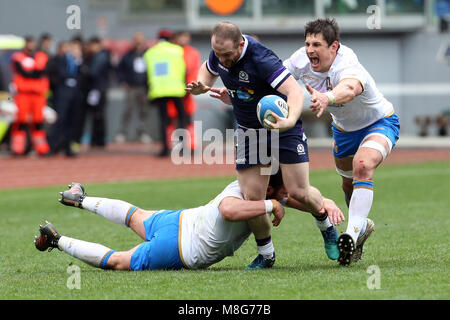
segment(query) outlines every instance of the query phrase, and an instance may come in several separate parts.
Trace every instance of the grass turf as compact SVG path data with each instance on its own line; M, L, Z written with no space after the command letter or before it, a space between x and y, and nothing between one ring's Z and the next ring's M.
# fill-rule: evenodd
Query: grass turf
M375 199L370 216L376 224L375 231L366 244L362 261L347 268L340 267L335 261L328 260L323 249L323 240L311 216L289 209L280 226L272 232L278 260L272 269L259 271L243 271L244 267L256 256L256 246L252 236L236 254L205 270L127 272L105 271L91 267L56 249L50 253L37 251L33 244L34 235L38 233L38 225L45 220L51 221L62 234L84 240L100 243L117 250L127 250L140 243L140 239L129 229L112 223L87 211L63 206L57 202L58 194L66 186L1 190L0 213L3 234L0 243L0 299L264 299L449 299L449 252L450 164L437 162L417 165L387 166L377 170L375 178ZM121 199L146 209L175 209L199 206L211 200L233 177L98 184L87 184L86 188L89 195ZM347 215L340 186L340 179L333 170L311 171L311 183L320 189L326 197L334 199ZM67 268L72 265L80 267L81 289L70 289L66 286L70 275ZM369 289L367 283L372 275L367 269L373 265L379 268L380 289ZM346 222L337 229L345 232Z

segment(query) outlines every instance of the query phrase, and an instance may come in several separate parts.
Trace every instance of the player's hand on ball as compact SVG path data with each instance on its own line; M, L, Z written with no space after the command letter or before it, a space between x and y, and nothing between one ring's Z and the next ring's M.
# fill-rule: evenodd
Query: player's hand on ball
M267 128L271 130L276 129L280 130L279 131L279 132L283 132L288 130L294 127L295 123L291 123L293 122L287 118L281 117L276 114L272 112L271 113L272 117L276 120L273 122L267 119L268 118L264 119L264 122Z
M285 213L284 207L277 201L276 200L276 205L274 208L274 212L273 210L274 217L272 221L273 226L278 226L283 218Z
M323 93L321 93L314 89L309 85L307 83L306 88L311 95L311 99L312 105L311 103L310 108L313 112L317 112L316 116L319 118L323 113L327 106L328 106L329 100L327 95Z
M186 92L191 94L196 95L202 94L207 92L211 89L210 87L205 85L199 81L198 82L194 81L190 83L189 83L185 89Z
M323 203L323 207L320 213L328 213L329 221L335 225L340 225L345 219L344 215L341 210L337 206L333 200L329 199L324 199Z
M209 95L212 97L220 100L224 103L228 105L232 105L230 97L226 88L211 88L210 91L214 93Z

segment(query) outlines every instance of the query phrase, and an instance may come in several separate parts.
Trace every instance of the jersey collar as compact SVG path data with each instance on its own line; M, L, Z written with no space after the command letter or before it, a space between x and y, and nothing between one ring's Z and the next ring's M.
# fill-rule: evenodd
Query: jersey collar
M248 40L246 36L245 35L243 36L244 40L244 47L242 52L238 60L237 61L237 62L241 60L245 54L248 46Z

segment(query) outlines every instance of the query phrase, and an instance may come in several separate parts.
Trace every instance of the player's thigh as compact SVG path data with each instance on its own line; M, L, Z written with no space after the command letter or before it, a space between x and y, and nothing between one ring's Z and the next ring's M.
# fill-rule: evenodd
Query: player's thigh
M157 212L156 211L144 210L138 208L135 213L131 216L129 224L129 227L140 237L145 240L146 231L145 228L144 221L151 217L153 213Z
M270 176L268 175L261 174L261 170L265 169L265 166L261 165L257 165L245 169L237 170L237 176L239 184L246 200L260 200L265 199L265 197Z
M336 172L341 176L342 180L342 187L346 193L351 193L353 188L352 184L353 180L353 156L350 156L342 158L334 157Z
M342 158L334 157L334 159L336 170L339 174L340 175L344 178L352 179L353 177L353 172L352 174L353 168L353 160L354 156L349 156Z
M363 130L361 141L355 154L353 165L354 171L361 170L374 170L389 154L395 145L398 138L400 126L397 116L395 114L389 117L383 118Z
M174 269L182 269L183 265L180 254L179 245L180 226L179 224L181 211L162 210L148 219L145 223L147 226L147 241L141 243L131 255L130 266L130 270L151 270Z
M283 178L283 182L288 193L292 193L293 190L297 190L299 189L303 190L308 189L310 185L309 182L309 162L301 162L303 163L284 164L280 164L282 172Z

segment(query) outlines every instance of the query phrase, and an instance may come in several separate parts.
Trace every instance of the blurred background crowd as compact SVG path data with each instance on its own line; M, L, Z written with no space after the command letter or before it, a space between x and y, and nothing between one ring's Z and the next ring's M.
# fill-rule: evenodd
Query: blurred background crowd
M0 2L0 145L0 154L52 156L59 153L72 158L84 150L101 150L108 146L129 143L158 147L150 149L158 156L167 156L171 147L171 133L178 128L185 128L188 133L183 139L186 146L192 149L199 147L200 137L194 137L193 121L201 120L202 132L210 128L226 129L235 127L232 110L207 95L193 97L185 95L184 86L195 79L199 66L208 56L211 49L209 33L216 22L227 19L240 26L244 33L256 35L283 60L303 45L303 28L306 22L318 17L331 16L336 18L341 30L342 42L354 49L363 64L373 76L379 88L395 106L401 120L401 143L408 137L447 137L450 126L450 27L450 0L235 0L231 1L171 0L77 0L70 4L57 0L16 0ZM328 113L318 119L307 108L308 94L305 90L305 104L302 116L305 129L310 138L330 138ZM414 140L417 146L423 141ZM330 146L327 139L323 146Z
M183 30L160 29L157 35L157 39L147 40L143 32L135 32L131 40L120 42L121 54L114 59L111 54L114 43L105 41L96 36L84 39L79 34L66 41L58 41L54 46L52 35L46 32L36 39L32 36L24 36L22 49L12 50L3 59L9 60L9 68L1 71L3 95L8 97L10 102L10 119L8 128L3 127L2 142L12 155L25 155L31 151L39 155L48 156L63 153L71 158L79 153L83 136L89 131L89 144L91 148L104 148L108 141L106 133L107 91L110 86L120 86L125 93L123 113L115 116L120 117L120 127L114 138L115 143L125 143L133 130L135 139L143 143L150 143L152 139L146 127L146 122L151 104L158 108L162 149L157 155L168 156L170 148L170 136L173 130L179 127L192 131L192 117L196 108L194 99L186 94L184 90L187 82L195 80L201 61L200 53L190 45L191 34ZM136 127L130 122L134 111L138 114ZM160 68L159 75L148 71L156 69ZM194 147L194 138L188 142ZM177 50L173 55L173 47ZM54 47L56 52L50 51Z

